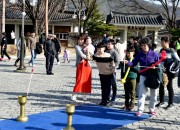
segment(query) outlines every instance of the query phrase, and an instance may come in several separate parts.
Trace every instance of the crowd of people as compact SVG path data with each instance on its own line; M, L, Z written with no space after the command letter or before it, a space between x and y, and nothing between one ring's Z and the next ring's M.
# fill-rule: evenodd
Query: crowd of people
M179 72L180 59L176 50L169 47L170 41L169 37L166 36L161 38L161 50L156 50L156 44L154 44L152 38L148 37L131 37L126 47L120 40L120 38L115 39L107 37L109 36L105 32L103 40L95 45L95 49L95 53L85 50L87 48L86 39L91 39L88 35L86 38L79 36L77 46L75 47L76 51L76 65L77 69L76 76L76 84L73 91L72 100L76 101L75 93L84 93L84 97L87 93L91 93L91 91L85 91L91 88L91 83L87 84L83 86L83 84L88 82L91 78L91 73L86 73L87 70L82 66L82 62L87 61L88 64L83 65L91 67L90 62L95 61L99 72L99 76L101 85L101 101L98 105L107 106L112 106L116 99L117 91L117 81L116 77L117 69L121 69L121 80L126 80L122 82L124 86L125 96L125 100L124 105L121 109L130 111L134 109L136 97L138 98L137 111L136 116L141 116L144 110L147 90L150 89L150 93L149 112L150 115L156 115L156 107L162 107L164 104L164 89L167 85L168 95L169 99L168 104L165 108L166 110L173 108L174 104L173 102L174 96L173 85L172 83L174 78L178 76ZM86 80L83 79L82 76L90 77ZM159 90L159 104L157 100L158 95ZM127 74L128 68L129 70Z
M60 64L59 55L61 52L61 45L60 40L55 36L57 35L49 34L48 35L47 39L45 38L45 34L43 34L38 38L34 31L26 34L24 40L23 38L24 45L23 50L24 48L23 58L25 58L26 54L26 49L27 47L31 55L30 61L28 63L30 67L35 67L35 61L37 54L41 54L43 51L44 49L44 55L46 58L46 71L47 75L53 75L52 70L54 62L54 58L56 58L57 62L57 64ZM4 58L4 54L8 59L9 60L11 60L11 57L8 55L7 50L7 41L6 33L4 32L2 33L1 48L1 56L0 61L8 61L5 59ZM15 61L14 66L18 67L19 66L18 64L20 60L21 52L21 46L22 40L20 37L15 43L17 50L17 58ZM61 63L64 63L66 61L70 62L69 56L69 52L67 48L65 48L63 56L64 60L65 61ZM23 63L22 69L26 68L26 67Z
M71 99L76 102L78 93L83 93L83 100L86 100L86 93L91 93L92 85L92 71L91 62L95 62L99 72L99 76L101 87L101 101L98 105L105 106L112 106L116 100L118 94L117 91L117 81L116 76L118 72L117 70L120 69L121 75L121 82L124 86L125 96L124 106L120 109L122 109L130 111L134 110L136 97L138 98L137 111L136 116L141 116L144 110L147 90L150 89L149 114L156 115L155 107L161 107L165 105L164 94L165 96L165 86L167 87L169 100L168 99L168 104L164 109L171 109L174 105L173 99L174 99L173 81L175 77L178 77L178 86L180 86L180 76L179 72L180 60L179 56L180 44L180 37L178 40L176 45L172 48L169 37L166 36L161 38L161 50L157 51L156 49L156 45L150 37L130 37L127 46L122 42L120 38L115 39L114 41L113 37L108 37L108 33L104 33L104 36L100 42L94 45L92 41L91 37L86 34L80 34L77 39L77 45L75 46L76 58L75 67L76 65L76 82L73 91ZM56 36L52 34L48 35L47 40L43 36L37 41L36 35L33 31L26 39L26 43L24 47L26 49L26 44L31 54L31 58L29 62L29 66L35 67L35 60L37 53L37 42L44 42L40 44L42 44L44 51L44 55L46 58L46 75L54 75L53 71L54 58L56 58L58 65L60 62L59 57L59 53L61 53L61 46L60 42ZM5 54L11 61L11 57L6 53L7 47L7 42L6 33L2 33L1 50L1 56L0 60L2 61ZM21 40L20 38L16 44L17 48L17 59L15 62L14 66L18 66L18 63L20 59ZM69 57L69 49L65 47L63 57L63 63L70 62ZM159 89L159 103L157 103L158 91ZM25 49L24 54L26 51Z

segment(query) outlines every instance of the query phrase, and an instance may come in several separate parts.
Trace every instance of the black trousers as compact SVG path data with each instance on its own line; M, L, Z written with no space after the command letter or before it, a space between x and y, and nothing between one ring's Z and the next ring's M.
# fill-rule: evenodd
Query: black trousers
M46 57L46 70L47 74L52 73L52 71L54 60L54 55L52 54L47 54Z
M55 56L55 57L58 63L59 61L59 55L58 52Z
M174 96L173 83L173 78L168 76L168 80L169 80L167 87L169 99L168 104L173 104L174 100L173 102ZM163 83L160 84L159 93L159 98L161 103L164 102L164 98L165 92L164 91L165 87Z
M15 62L16 63L18 63L20 60L20 58L17 58Z
M10 58L10 57L7 53L6 48L2 49L4 48L1 48L1 58L4 58L4 55L8 57L9 60Z
M109 75L105 75L99 74L100 78L101 87L102 95L102 102L106 103L109 102L110 98L111 83L113 76L113 74Z

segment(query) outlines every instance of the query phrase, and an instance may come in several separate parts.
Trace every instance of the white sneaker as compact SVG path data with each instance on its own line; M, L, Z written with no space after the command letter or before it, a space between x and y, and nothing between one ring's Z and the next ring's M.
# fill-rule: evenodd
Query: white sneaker
M76 101L77 100L76 95L73 95L71 98L72 101Z
M82 98L85 102L87 99L85 93L82 97Z
M61 64L59 63L61 62L57 62L57 65Z
M32 63L29 63L29 66L32 66Z

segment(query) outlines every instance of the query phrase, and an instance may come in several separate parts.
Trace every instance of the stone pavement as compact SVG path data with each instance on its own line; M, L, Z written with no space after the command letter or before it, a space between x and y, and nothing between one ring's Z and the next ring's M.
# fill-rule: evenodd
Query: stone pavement
M75 75L76 69L74 65L75 63L75 55L71 55L71 63L62 63L58 66L56 60L55 61L53 71L56 75L46 75L45 70L45 59L41 56L37 57L35 61L35 72L32 76L32 80L27 102L26 107L26 113L27 115L65 108L66 103L81 104L87 103L95 104L99 104L101 95L100 86L98 72L94 63L92 64L93 68L92 81L92 93L87 96L88 101L83 101L80 94L79 94L77 103L70 100L70 99L75 81ZM28 66L29 57L25 61L27 67L28 73L18 73L13 71L17 68L13 66L15 59L7 62L0 62L0 104L1 102L0 109L0 120L12 118L16 118L19 114L19 108L17 100L17 96L26 94L29 85L31 73L31 67ZM116 129L117 130L129 130L133 129L144 130L149 130L153 129L158 130L165 130L163 129L171 130L175 130L180 129L180 88L177 87L177 79L175 79L174 82L175 98L174 102L175 106L172 110L166 110L162 108L157 109L158 114L146 120L138 122ZM124 105L124 97L121 96L124 94L123 87L119 82L120 78L120 72L119 69L117 73L118 85L118 96L116 101L113 107L118 109ZM145 108L145 112L148 112L149 97L148 95ZM166 91L166 102L167 100L167 89ZM62 60L62 54L61 56L61 62ZM136 106L135 110L138 108ZM149 90L148 93L149 96Z

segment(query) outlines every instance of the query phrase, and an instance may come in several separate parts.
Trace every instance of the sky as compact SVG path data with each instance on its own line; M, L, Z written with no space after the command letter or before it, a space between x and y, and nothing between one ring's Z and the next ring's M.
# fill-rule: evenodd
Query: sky
M148 0L144 0L147 1L153 2L152 1L157 4L161 4L160 3L159 1Z

